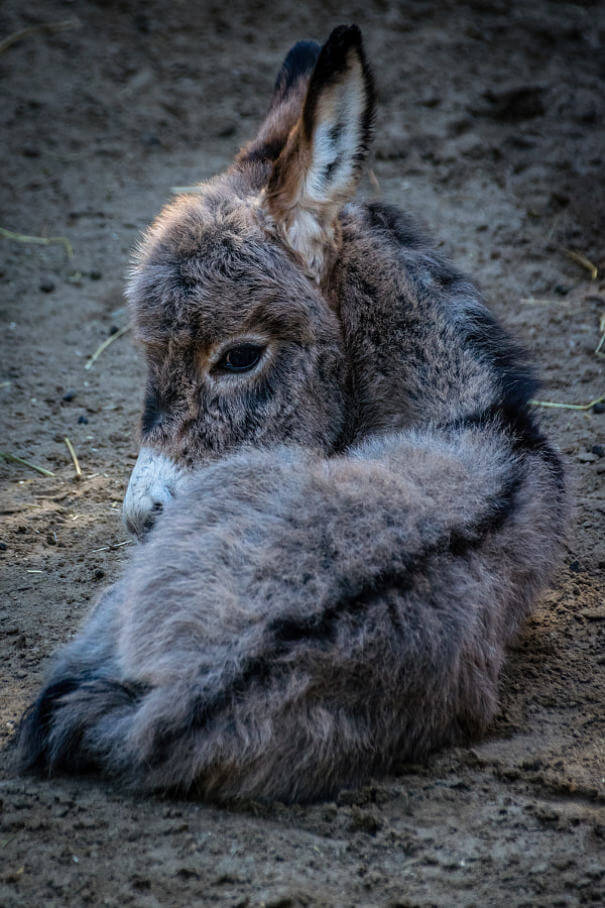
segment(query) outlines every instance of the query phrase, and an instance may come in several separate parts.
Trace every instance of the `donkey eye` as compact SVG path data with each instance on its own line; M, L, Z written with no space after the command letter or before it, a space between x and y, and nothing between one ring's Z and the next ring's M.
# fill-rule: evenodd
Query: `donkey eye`
M245 344L230 349L222 358L218 364L218 368L222 369L229 372L243 372L248 371L257 365L264 351L263 347L251 344Z

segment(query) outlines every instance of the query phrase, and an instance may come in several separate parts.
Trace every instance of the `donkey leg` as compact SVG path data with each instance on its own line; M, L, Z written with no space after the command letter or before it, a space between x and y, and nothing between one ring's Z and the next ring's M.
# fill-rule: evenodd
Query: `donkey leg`
M113 702L123 700L127 691L115 680L119 675L115 651L118 617L119 585L111 587L101 595L77 637L58 652L40 694L23 716L18 732L18 760L23 771L50 772L65 769L76 771L87 765L78 744L82 728L87 727L99 712L105 712Z

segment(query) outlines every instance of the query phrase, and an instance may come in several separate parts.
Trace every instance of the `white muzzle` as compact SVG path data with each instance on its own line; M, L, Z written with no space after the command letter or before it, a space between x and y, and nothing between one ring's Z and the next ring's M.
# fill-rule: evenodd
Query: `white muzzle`
M166 503L175 496L177 487L185 472L171 460L150 448L142 447L130 478L123 504L122 515L127 529L141 541L152 527L158 515L163 509Z

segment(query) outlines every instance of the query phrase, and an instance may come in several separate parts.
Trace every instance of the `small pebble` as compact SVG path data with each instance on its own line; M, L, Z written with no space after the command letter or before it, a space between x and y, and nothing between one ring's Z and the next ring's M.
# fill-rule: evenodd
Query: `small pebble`
M6 551L7 549L7 544L3 542L0 542L0 551Z
M605 446L596 444L598 445L593 445L591 449L591 453L595 455L599 458L605 457Z
M88 424L89 421L87 417L81 414L78 418L78 424Z
M598 414L604 413L605 411L605 403L603 402L598 402L600 403L595 403L592 408L593 413Z
M40 283L39 288L43 293L52 293L55 289L55 284L50 280L44 280Z
M105 571L99 568L94 571L94 572L93 576L95 580L100 580L104 578L105 576Z
M579 573L581 570L580 564L578 560L574 560L569 564L569 568L570 572L577 573Z
M76 391L70 389L63 395L62 399L63 401L68 402L72 401L76 396Z
M112 324L109 330L109 335L111 336L117 333L119 330L118 326Z
M98 270L92 270L89 274L90 279L96 281L100 280L102 277L102 273Z
M587 452L582 452L577 455L577 459L582 463L591 463L595 462L599 459L596 454Z

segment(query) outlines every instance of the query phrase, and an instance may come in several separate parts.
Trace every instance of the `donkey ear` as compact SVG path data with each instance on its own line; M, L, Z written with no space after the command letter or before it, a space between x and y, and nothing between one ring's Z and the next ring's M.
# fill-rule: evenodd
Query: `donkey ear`
M291 131L285 146L274 165L265 195L266 207L289 245L302 259L317 280L321 277L327 252L334 240L334 225L339 208L354 195L371 136L374 104L374 88L372 75L364 56L361 34L357 26L340 26L333 31L320 53L310 80L300 118Z
M309 82L321 49L320 45L313 41L300 41L291 48L283 62L276 79L273 95L269 109L256 137L241 150L236 159L236 164L241 167L254 162L272 162L276 160L283 149L290 133L300 116ZM267 171L263 169L258 175L250 172L252 179L259 179L262 186L267 181Z

